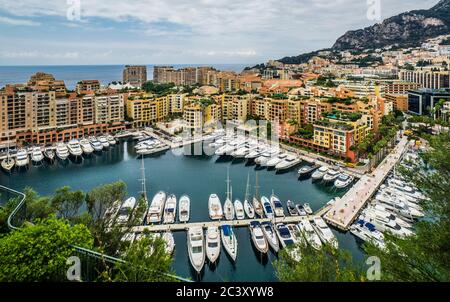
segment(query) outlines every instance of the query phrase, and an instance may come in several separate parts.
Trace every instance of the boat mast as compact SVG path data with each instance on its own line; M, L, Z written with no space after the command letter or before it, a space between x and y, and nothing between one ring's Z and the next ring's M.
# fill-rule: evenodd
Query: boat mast
M146 183L145 172L144 159L142 154L141 161L141 180L140 178L141 184L141 190L140 194L144 197L145 201L147 201L147 196Z
M249 178L249 174L248 172L247 180L246 191L245 196L245 200L249 201L250 193L250 185Z
M259 199L259 187L258 176L258 172L256 172L255 190L255 196L258 201Z
M227 167L227 181L226 179L227 187L226 198L230 200L231 200L230 197L230 184L229 171L229 167Z

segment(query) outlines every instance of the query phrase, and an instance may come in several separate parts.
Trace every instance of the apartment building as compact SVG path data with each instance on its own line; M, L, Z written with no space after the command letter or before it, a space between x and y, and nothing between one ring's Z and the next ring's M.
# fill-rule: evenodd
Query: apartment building
M78 94L82 94L87 92L90 91L95 92L101 89L100 82L97 80L81 80L83 81L79 81L76 86L76 91Z
M183 112L184 105L188 94L172 94L167 96L169 103L169 110L171 114L182 114Z
M384 90L385 94L398 94L405 95L411 90L416 90L420 88L420 84L412 82L410 82L399 80L391 80L389 81L381 81L381 84L384 85Z
M136 66L126 65L123 71L123 82L131 84L133 86L138 87L142 87L142 86L146 81L147 83L147 70L146 66Z
M56 80L53 75L41 72L39 72L31 76L26 86L33 91L46 92L50 91L54 91L56 97L64 97L67 93L65 82L62 80Z
M419 84L421 88L434 89L446 89L450 88L450 71L440 71L422 70L418 70L412 71L402 70L399 74L399 78L404 81L413 82ZM412 90L416 90L416 88Z
M393 109L402 111L403 112L407 112L408 110L408 97L407 95L399 94L386 94L385 97L385 99L393 104Z
M434 112L432 111L441 99L445 101L450 100L450 89L421 89L416 91L410 91L408 94L408 112L417 115L430 115Z
M358 98L367 98L371 96L375 96L380 97L384 96L385 91L385 87L382 85L380 85L373 81L343 81L342 84L345 88L349 90L353 93L353 97Z
M183 126L185 130L190 131L188 132L192 134L195 133L202 133L203 129L204 121L204 108L198 103L191 103L186 106L183 113L184 126Z
M223 121L232 121L245 122L250 114L250 100L249 95L235 95L223 94L215 98L216 103L220 104L222 112L222 117Z

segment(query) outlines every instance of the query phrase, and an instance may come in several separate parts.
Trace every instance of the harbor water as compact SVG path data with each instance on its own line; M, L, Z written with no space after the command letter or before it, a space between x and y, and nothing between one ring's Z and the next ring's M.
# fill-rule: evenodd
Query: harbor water
M161 190L175 194L178 198L184 194L189 194L191 201L191 222L209 221L208 208L208 196L213 193L218 194L223 204L225 200L227 167L229 167L233 195L233 199L244 200L247 176L249 173L253 195L256 169L254 165L247 165L242 161L221 160L214 156L178 156L169 151L161 154L145 158L145 163L148 195L150 200L156 192ZM0 184L21 191L30 186L42 195L50 195L58 188L67 185L74 189L89 190L100 185L120 180L126 182L129 196L138 196L140 189L140 169L141 161L137 159L133 141L126 141L100 154L85 158L79 163L69 162L64 164L60 162L50 165L44 163L39 166L30 166L28 170L11 174L0 173ZM236 263L231 262L223 248L217 264L211 267L206 264L200 279L191 267L187 251L185 232L175 232L174 269L178 275L204 281L277 281L272 264L276 257L272 252L262 258L252 246L249 229L245 228L235 229L238 242L238 251ZM280 197L284 205L288 199L303 203L308 202L315 212L332 198L343 195L345 191L336 192L332 186L327 187L319 183L312 183L311 179L299 181L297 177L297 168L279 175L274 171L263 170L259 171L260 194L269 197L273 192ZM349 233L343 233L333 230L337 237L340 248L350 250L356 260L363 261L364 255L355 237Z

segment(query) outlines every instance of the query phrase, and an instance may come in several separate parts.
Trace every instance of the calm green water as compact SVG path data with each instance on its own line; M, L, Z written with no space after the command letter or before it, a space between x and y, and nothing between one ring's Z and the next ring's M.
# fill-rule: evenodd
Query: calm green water
M255 166L248 166L243 162L221 161L214 156L176 156L169 151L163 154L145 159L148 195L150 199L158 191L163 190L177 195L188 194L191 199L191 221L209 221L207 204L209 195L216 192L225 201L226 185L225 181L227 168L229 166L233 189L233 198L244 199L247 175L249 173L254 186ZM137 196L140 189L140 160L137 160L134 150L134 142L125 142L101 154L86 158L80 163L74 163L34 166L27 171L10 174L0 173L0 183L20 191L28 186L32 187L42 195L52 194L59 187L68 185L74 189L81 189L87 191L97 186L119 180L126 181L128 188L128 193L132 196ZM216 267L206 265L201 280L206 281L277 281L271 263L277 257L271 253L263 259L256 253L252 245L248 228L235 229L238 241L238 254L236 264L232 263L223 249ZM332 198L345 192L336 192L330 187L311 183L311 180L298 181L296 169L283 174L278 174L274 171L261 170L259 174L260 190L261 195L269 196L273 189L283 202L289 199L299 202L309 202L313 210L317 210ZM176 246L174 256L174 267L178 275L198 280L190 265L186 245L186 232L176 232L175 236ZM334 231L338 239L340 247L351 251L356 259L363 260L363 255L354 236Z

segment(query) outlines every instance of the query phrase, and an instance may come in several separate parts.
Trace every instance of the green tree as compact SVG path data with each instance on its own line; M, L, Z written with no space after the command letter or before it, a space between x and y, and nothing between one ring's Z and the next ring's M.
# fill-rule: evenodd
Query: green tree
M69 219L74 219L77 215L81 207L85 201L85 196L84 192L79 190L77 191L71 191L71 188L67 186L57 189L55 193L51 199L51 204L54 209L58 211L58 213L62 218Z
M386 248L382 250L370 244L365 248L367 254L379 256L382 264L382 279L388 281L450 281L450 170L450 133L444 133L437 136L426 136L432 149L424 154L423 158L433 170L422 169L417 162L412 170L400 169L404 176L409 180L425 194L427 198L422 201L422 205L430 219L425 219L418 222L415 228L415 235L402 239L386 235Z
M125 262L117 264L113 269L114 275L111 280L125 282L151 282L174 281L176 280L170 276L175 274L172 269L172 256L166 252L166 242L157 236L152 236L148 234L135 241L126 249L123 259Z
M295 247L301 257L300 261L294 260L290 254L291 249L288 250L284 249L280 252L279 259L274 262L275 274L280 281L287 282L346 282L365 281L364 276L359 268L355 266L352 260L351 253L343 250L335 249L328 245L325 245L319 250L314 249L311 245L299 244Z
M64 281L68 267L66 263L68 258L74 255L74 249L71 245L75 245L87 248L92 248L93 240L89 231L84 225L79 225L71 226L68 221L51 216L52 217L41 220L36 220L36 224L24 226L20 231L11 232L0 239L0 281L32 282L41 281Z

